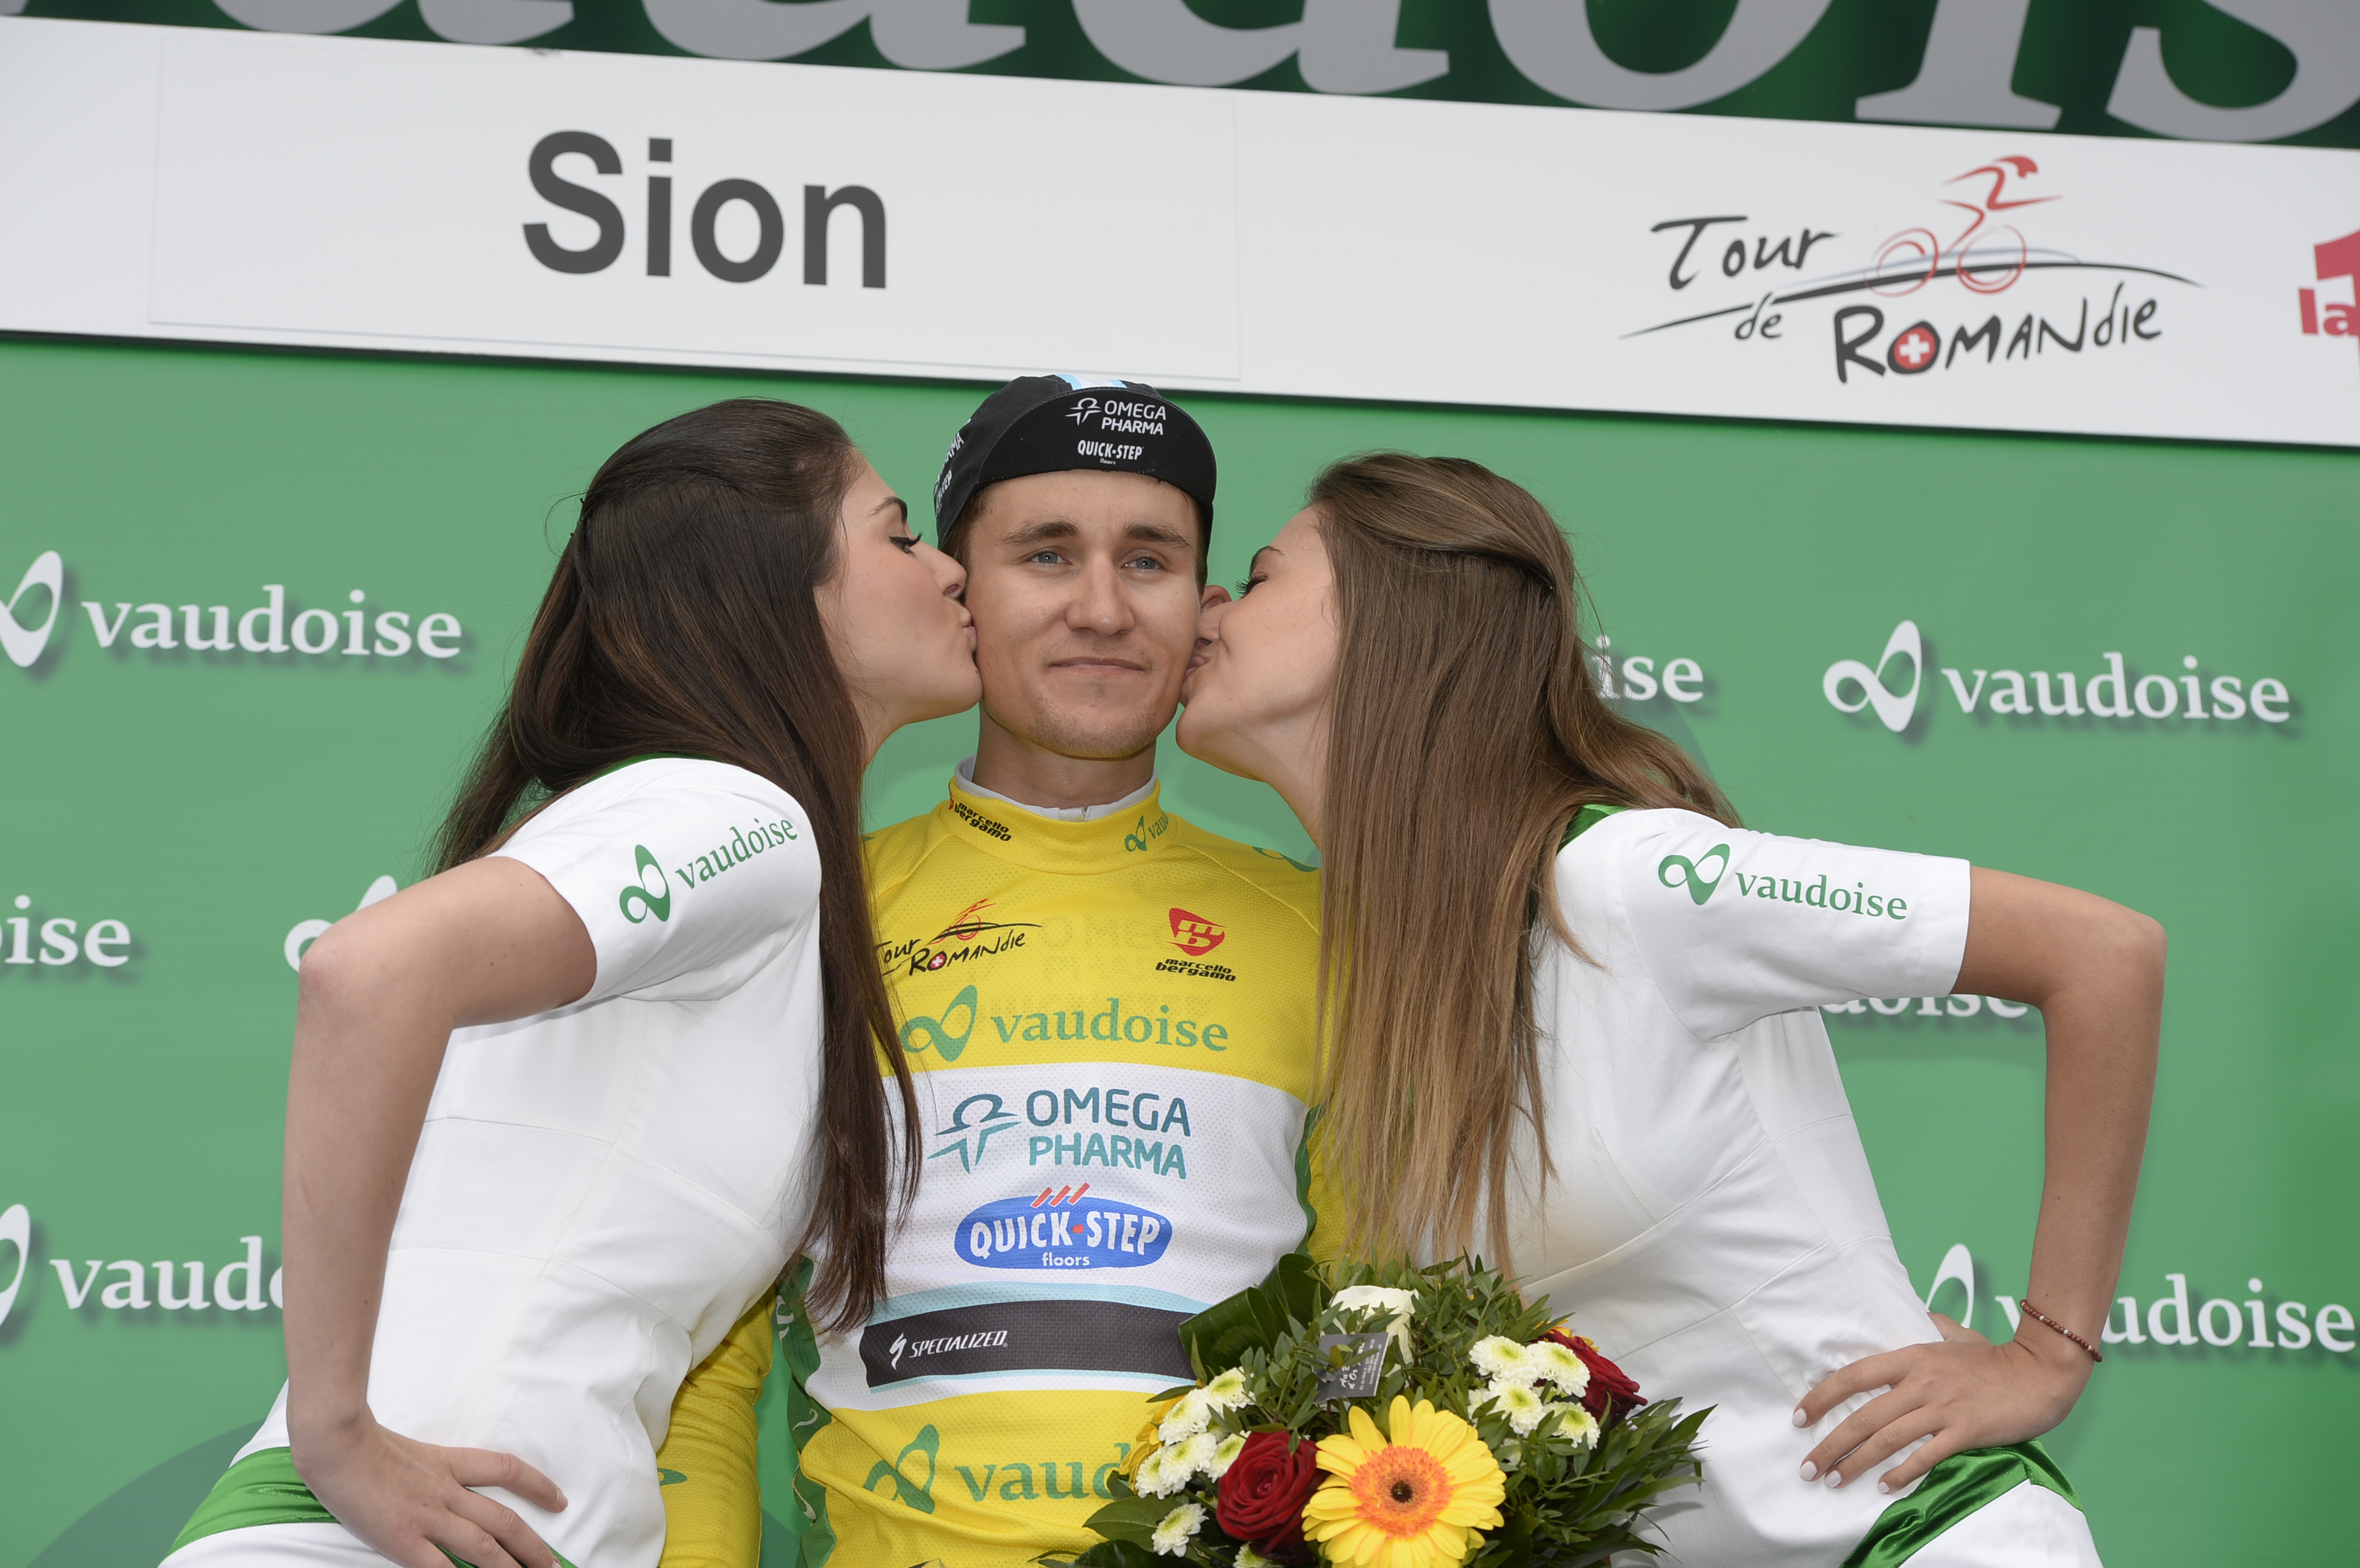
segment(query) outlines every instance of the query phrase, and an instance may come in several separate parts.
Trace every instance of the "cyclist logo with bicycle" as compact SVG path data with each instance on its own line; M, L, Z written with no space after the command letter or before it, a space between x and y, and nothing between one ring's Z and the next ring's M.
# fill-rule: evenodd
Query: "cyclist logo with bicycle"
M1983 351L1986 364L2043 355L2051 346L2072 354L2159 338L2158 299L2123 300L2124 290L2136 276L2190 284L2191 279L2154 267L2083 258L2062 249L2037 245L2026 233L2024 210L2062 201L2063 193L2044 190L2039 164L2028 156L2006 154L1943 180L1937 201L1953 213L1891 234L1873 250L1865 266L1800 278L1738 303L1683 315L1623 333L1627 340L1712 321L1726 321L1735 343L1776 343L1786 339L1788 308L1818 299L1842 300L1832 312L1834 366L1839 382L1850 383L1853 369L1909 378ZM1905 324L1877 349L1887 321L1885 304L1949 283L1971 299L2003 297L2034 272L2095 271L2121 276L2093 320L2091 299L2080 299L2070 329L2027 310L2011 335L1996 311L1981 324L1960 324L1948 334L1930 319ZM1717 268L1730 281L1775 268L1801 272L1814 245L1841 241L1841 234L1806 227L1795 240L1757 236L1751 250L1725 226L1749 222L1743 214L1668 219L1650 228L1680 242L1666 278L1675 292L1708 278L1714 269L1713 242L1721 242Z

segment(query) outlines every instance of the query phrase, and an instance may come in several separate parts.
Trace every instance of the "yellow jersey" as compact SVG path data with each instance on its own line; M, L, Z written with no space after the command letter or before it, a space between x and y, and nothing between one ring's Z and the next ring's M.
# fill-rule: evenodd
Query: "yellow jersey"
M1318 1212L1306 1139L1313 1068L1318 881L1312 868L1204 832L1161 809L1159 795L1095 822L1054 821L967 790L956 780L935 811L869 836L867 852L876 928L917 1091L925 1143L922 1187L888 1260L887 1295L858 1332L818 1336L788 1302L778 1321L790 1370L803 1564L1020 1568L1044 1552L1078 1553L1097 1540L1084 1526L1142 1432L1149 1394L1192 1377L1175 1329L1186 1317L1253 1282L1311 1236ZM770 1351L768 1326L750 1317L683 1390L662 1456L671 1523L664 1568L748 1568L760 1527L748 1460L714 1457L742 1441Z

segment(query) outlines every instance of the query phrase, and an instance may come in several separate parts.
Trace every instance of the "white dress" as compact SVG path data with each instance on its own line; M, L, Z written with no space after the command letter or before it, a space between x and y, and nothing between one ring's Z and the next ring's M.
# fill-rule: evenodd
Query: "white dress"
M512 1452L554 1480L571 1505L558 1515L487 1487L580 1568L655 1568L665 1533L655 1457L681 1381L778 1278L808 1215L812 1134L821 1082L818 860L799 803L756 774L707 760L639 761L585 784L541 811L497 853L539 871L584 920L597 954L594 986L574 1005L519 1021L454 1032L435 1088L391 1240L367 1396L380 1424L416 1440ZM383 1561L332 1522L268 1524L209 1534L172 1553L170 1568L221 1564L350 1564ZM286 1445L285 1391L240 1456Z
M1586 961L1544 933L1535 1008L1553 1045L1545 1054L1546 1127L1557 1180L1545 1195L1533 1183L1529 1150L1511 1198L1513 1258L1529 1293L1546 1295L1651 1394L1717 1409L1703 1429L1705 1485L1671 1493L1654 1513L1673 1561L1688 1568L1835 1568L1897 1499L1877 1494L1874 1474L1836 1491L1798 1478L1805 1455L1868 1396L1847 1402L1808 1431L1791 1424L1799 1399L1829 1373L1866 1356L1938 1338L1897 1258L1817 1006L1861 997L1948 994L1961 966L1970 906L1967 863L1735 831L1693 812L1626 811L1590 825L1557 855L1556 892ZM1908 1559L1915 1565L2097 1563L2081 1510L2056 1491L2027 1483L1973 1511Z

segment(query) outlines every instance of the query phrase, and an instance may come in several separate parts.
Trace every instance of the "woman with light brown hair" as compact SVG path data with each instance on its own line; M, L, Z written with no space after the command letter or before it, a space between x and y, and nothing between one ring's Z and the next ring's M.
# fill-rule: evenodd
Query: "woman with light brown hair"
M2166 944L2154 921L2089 894L1947 860L1743 831L1717 787L1676 746L1613 713L1586 674L1576 569L1561 532L1533 495L1472 462L1379 453L1328 468L1229 603L1206 611L1178 738L1189 753L1278 789L1322 851L1323 1156L1347 1204L1348 1254L1433 1257L1479 1249L1568 1312L1646 1386L1707 1406L1708 1485L1656 1510L1670 1550L1687 1564L2084 1564L2098 1561L2072 1489L2034 1439L2064 1419L2091 1373L2124 1247L2153 1085ZM1956 992L2007 996L2040 1006L2049 1032L2048 1162L2026 1308L2016 1339L1999 1346L1923 1311L1896 1257L1817 1007L1863 997Z

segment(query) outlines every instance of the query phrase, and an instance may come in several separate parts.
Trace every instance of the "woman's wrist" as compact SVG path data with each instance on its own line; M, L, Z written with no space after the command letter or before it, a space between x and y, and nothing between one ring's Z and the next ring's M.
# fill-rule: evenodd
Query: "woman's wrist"
M2045 1371L2078 1389L2087 1379L2094 1364L2087 1353L2078 1345L2028 1314L2021 1318L2012 1345L2027 1355Z
M305 1459L331 1458L357 1442L375 1422L366 1401L332 1401L323 1407L297 1401L290 1389L288 1415L288 1428L291 1451Z

